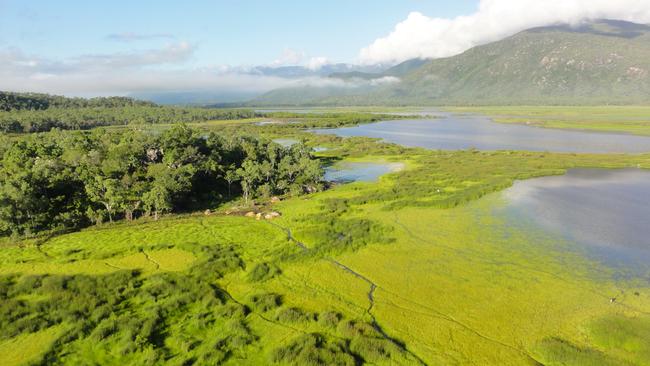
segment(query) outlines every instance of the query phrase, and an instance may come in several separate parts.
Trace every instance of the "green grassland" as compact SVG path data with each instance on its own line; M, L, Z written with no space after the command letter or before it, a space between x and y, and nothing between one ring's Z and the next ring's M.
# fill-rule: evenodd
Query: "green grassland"
M444 109L454 112L483 114L492 117L496 122L505 123L511 123L550 128L586 130L600 132L619 132L640 135L650 135L650 107L646 106L577 106L573 107L559 106L508 106L504 107L479 106L475 107L449 107Z
M262 107L259 109L266 111L275 111L280 112L290 110L297 110L308 111L311 113L327 114L328 113L396 113L411 112L419 110L422 110L422 107L416 106L393 106L369 105L367 106L314 106L290 108L270 108Z
M439 364L514 365L650 365L650 287L643 276L633 276L589 259L563 240L524 223L515 225L492 213L503 205L499 192L521 179L560 174L573 167L650 168L650 155L597 155L513 152L443 151L409 149L364 138L344 138L307 134L300 128L336 122L309 116L299 122L260 126L250 123L205 125L201 128L228 133L234 129L271 138L293 138L330 149L319 154L325 164L341 161L404 162L405 169L382 177L378 183L353 183L259 207L283 213L272 222L243 216L244 210L232 212L232 202L207 215L168 216L158 221L142 219L129 223L106 224L67 234L23 240L3 239L0 247L0 364L61 364L144 365L148 364L315 365L435 365Z

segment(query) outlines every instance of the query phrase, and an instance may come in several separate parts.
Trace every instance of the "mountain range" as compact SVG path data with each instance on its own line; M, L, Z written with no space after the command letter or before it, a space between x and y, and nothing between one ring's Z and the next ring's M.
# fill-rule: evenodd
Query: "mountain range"
M301 80L310 79L328 78L332 75L345 75L357 73L371 75L376 75L386 68L380 65L358 65L342 63L326 64L316 68L311 68L304 66L260 66L235 68L227 71L233 74L264 77L272 77L289 81L293 81L299 84ZM217 90L169 91L162 92L158 91L133 93L129 95L131 98L146 100L161 104L202 105L245 102L258 96L262 93L256 90L236 90L224 88Z
M650 26L615 20L595 20L575 25L555 25L530 29L499 41L475 47L455 56L430 60L413 59L380 72L355 71L351 72L332 72L328 77L339 82L325 87L307 86L274 90L252 100L250 105L416 105L565 104L650 104Z

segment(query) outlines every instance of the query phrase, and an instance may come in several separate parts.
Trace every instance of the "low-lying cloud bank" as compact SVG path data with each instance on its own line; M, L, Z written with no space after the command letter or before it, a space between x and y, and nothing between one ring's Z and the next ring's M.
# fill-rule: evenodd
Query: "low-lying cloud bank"
M158 48L110 54L84 54L61 60L56 60L28 54L17 48L0 48L0 90L52 93L74 96L127 95L173 95L177 93L196 95L217 96L212 102L244 101L274 89L293 87L340 87L351 88L397 82L396 78L384 78L376 80L342 80L327 77L330 73L352 71L354 66L343 64L332 64L324 57L307 58L304 53L287 49L279 59L266 66L235 66L219 65L211 67L189 67L188 62L194 57L195 47L187 42L174 42Z
M256 66L228 66L196 67L191 66L196 56L196 45L190 42L182 41L170 34L140 34L131 32L110 34L106 39L115 42L129 42L133 44L147 40L160 40L168 43L158 48L133 50L125 52L98 54L81 54L75 57L59 60L28 54L17 48L0 48L0 90L29 91L86 96L160 92L203 91L253 96L278 88L308 86L339 87L349 88L375 86L399 82L399 78L387 77L372 80L356 79L338 80L327 76L353 71L380 72L384 66L415 58L435 58L453 56L474 46L498 40L529 28L559 23L577 24L588 19L610 18L650 24L650 0L482 0L475 14L453 18L432 18L417 12L412 13L389 34L361 50L356 65L333 63L325 57L311 57L303 51L288 48L275 60L266 65Z
M456 55L474 46L487 43L501 39L526 29L558 23L578 24L584 20L605 18L644 23L650 23L650 1L646 0L481 0L478 10L474 14L452 18L432 18L417 12L411 13L404 21L400 22L390 34L375 41L370 45L360 51L359 60L362 64L392 64L415 58L438 58Z
M182 92L189 92L196 95L202 93L223 96L223 101L242 101L275 89L289 87L356 87L359 83L327 78L330 72L347 71L347 65L333 65L324 57L308 57L302 52L286 49L280 58L265 66L237 66L219 65L208 67L191 67L188 62L193 59L196 49L190 42L173 42L157 48L119 53L95 54L83 54L62 60L50 59L37 55L28 54L17 48L0 48L0 90L50 93L77 96L120 95L149 95ZM127 34L123 37L137 39L140 35Z
M25 91L87 96L124 94L157 91L155 92L190 90L232 90L233 92L260 93L276 88L290 85L292 81L281 77L262 75L249 72L244 68L220 67L222 66L195 68L187 67L187 61L191 59L195 50L194 46L186 42L177 42L158 48L125 53L105 54L87 54L63 60L54 60L35 55L26 54L19 49L13 48L0 49L0 90Z

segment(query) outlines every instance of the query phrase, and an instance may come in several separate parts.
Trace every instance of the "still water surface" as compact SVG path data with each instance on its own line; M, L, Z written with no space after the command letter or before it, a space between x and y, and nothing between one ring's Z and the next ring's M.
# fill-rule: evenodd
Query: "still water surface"
M345 137L362 136L378 138L405 146L447 150L463 150L473 148L481 150L512 150L599 153L633 153L650 152L650 137L621 134L540 128L523 125L497 123L486 117L444 113L437 119L395 120L342 128L312 130L320 134L334 134Z
M338 183L365 182L373 182L378 180L383 175L403 169L403 164L399 163L387 163L365 162L345 162L326 168L325 175L325 180L328 181Z
M546 177L521 181L503 193L507 203L504 211L511 223L527 221L584 249L598 259L608 263L633 268L650 268L650 171L638 169L609 170L605 169L575 169L562 176ZM444 114L438 119L398 120L357 126L313 131L317 133L373 137L406 146L453 150L475 148L482 150L515 150L606 153L620 152L625 153L650 152L650 137L619 134L547 129L518 125L498 124L485 117ZM369 175L375 180L386 171ZM362 168L372 172L383 167Z
M613 264L636 264L641 266L650 267L650 171L638 169L609 170L605 169L573 169L565 175L539 178L517 182L503 194L507 202L506 214L513 220L526 220L535 224L552 233L557 234L587 249L598 258Z

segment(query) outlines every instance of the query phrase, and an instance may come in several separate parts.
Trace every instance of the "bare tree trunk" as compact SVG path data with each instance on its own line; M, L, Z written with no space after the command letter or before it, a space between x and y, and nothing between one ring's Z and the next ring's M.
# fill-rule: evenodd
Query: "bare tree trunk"
M242 188L245 201L245 204L248 204L249 189L247 184L242 184Z
M127 221L133 221L135 212L139 207L141 203L139 200L138 202L136 202L127 209L125 209L125 217Z
M109 222L111 223L113 222L112 215L112 205L109 204L105 202L102 202L104 205L109 217Z

